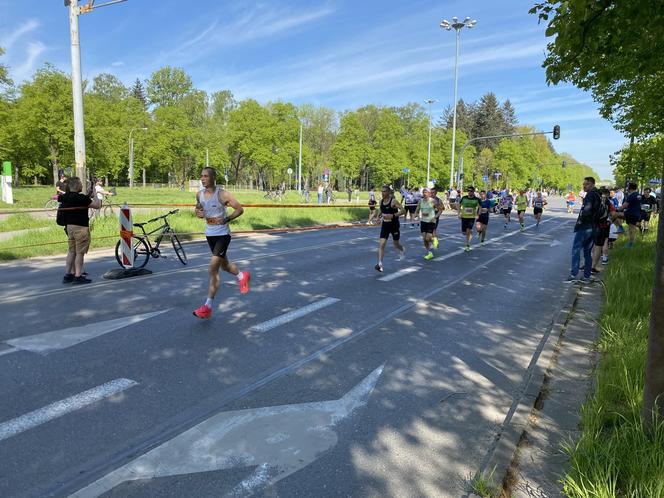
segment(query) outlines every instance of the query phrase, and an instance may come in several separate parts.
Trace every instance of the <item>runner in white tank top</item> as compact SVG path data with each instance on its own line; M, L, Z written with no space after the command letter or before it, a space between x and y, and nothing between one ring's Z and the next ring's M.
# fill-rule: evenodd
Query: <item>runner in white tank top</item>
M210 318L212 314L212 304L220 283L219 270L221 269L236 276L240 285L240 291L243 295L249 291L250 271L239 271L235 263L230 263L227 257L227 252L231 239L228 223L243 214L243 207L229 192L216 185L216 171L212 168L204 168L201 174L201 180L204 190L199 191L197 195L195 213L198 218L204 218L206 222L205 233L212 255L208 271L209 276L208 295L205 303L192 313L200 319ZM227 206L231 207L233 211L228 215Z

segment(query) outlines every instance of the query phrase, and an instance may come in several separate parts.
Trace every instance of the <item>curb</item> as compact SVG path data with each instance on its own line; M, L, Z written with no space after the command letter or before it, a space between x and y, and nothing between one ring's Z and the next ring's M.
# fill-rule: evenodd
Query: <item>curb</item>
M475 479L482 477L488 480L491 475L495 481L500 482L500 489L502 490L520 440L529 423L530 416L544 384L546 375L550 368L559 340L566 325L573 312L575 304L582 288L572 283L561 301L561 308L554 316L551 324L545 333L540 344L533 357L526 373L525 383L506 418L503 422L494 442L474 477ZM470 491L467 498L482 498Z

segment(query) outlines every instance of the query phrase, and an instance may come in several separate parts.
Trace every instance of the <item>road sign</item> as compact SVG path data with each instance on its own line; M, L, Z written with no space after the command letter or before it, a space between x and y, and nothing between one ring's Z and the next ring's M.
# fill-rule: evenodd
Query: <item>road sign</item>
M406 167L402 169L402 172L405 173L409 173L409 168Z
M661 178L653 178L651 179L650 179L649 183L653 185L656 185L661 183Z
M501 177L503 175L499 172L497 172L493 175L497 178Z
M431 183L433 183L435 185L437 183L437 179L433 178L431 179Z
M482 175L482 180L485 184L488 180L488 176L484 175L483 177Z
M287 170L287 174L290 175L294 172L293 171L292 168L288 168Z

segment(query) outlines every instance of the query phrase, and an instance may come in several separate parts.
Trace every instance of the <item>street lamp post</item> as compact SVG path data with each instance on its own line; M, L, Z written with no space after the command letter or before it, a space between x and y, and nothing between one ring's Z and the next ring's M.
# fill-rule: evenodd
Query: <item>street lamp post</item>
M299 146L299 156L297 176L297 189L299 194L301 194L302 187L301 183L303 182L301 177L302 173L302 150L303 128L303 123L301 119L300 120Z
M430 167L431 145L431 137L432 129L431 125L432 121L432 110L431 105L437 101L433 99L429 99L425 101L429 106L429 119L428 142L427 165L426 185L429 187L430 177Z
M450 32L453 28L456 32L456 50L454 80L454 101L453 116L451 164L450 181L450 190L453 186L454 167L455 145L456 124L457 106L458 74L459 47L460 39L460 30L465 27L470 28L474 27L477 21L466 17L461 23L457 17L452 17L452 23L445 19L440 23L440 27Z
M134 183L134 146L133 139L132 135L133 131L138 130L147 131L147 127L143 127L139 128L131 128L129 136L129 169L128 173L129 179L129 187L133 189Z

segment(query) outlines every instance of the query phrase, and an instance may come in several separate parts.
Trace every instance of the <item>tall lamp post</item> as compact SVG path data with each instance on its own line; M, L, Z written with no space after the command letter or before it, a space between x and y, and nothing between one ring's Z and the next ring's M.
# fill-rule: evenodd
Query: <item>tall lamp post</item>
M297 175L297 190L299 194L301 194L302 188L302 151L303 129L303 123L301 119L300 120L299 146L299 155Z
M424 101L429 105L429 118L428 143L427 164L426 186L429 187L430 177L430 166L431 144L431 137L432 129L431 125L432 121L432 107L431 107L433 103L438 102L433 99L429 99Z
M455 145L456 124L457 106L458 71L458 69L460 34L461 29L465 27L470 28L474 27L477 21L466 17L461 23L457 17L452 17L452 23L445 19L440 23L440 27L450 32L453 28L456 32L456 47L454 87L453 127L451 161L450 184L450 190L453 186L454 167Z
M133 128L130 130L129 139L129 187L132 188L134 187L134 146L133 139L132 135L133 131L138 130L147 131L147 127L143 127L139 128Z

